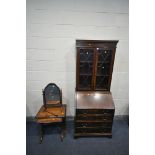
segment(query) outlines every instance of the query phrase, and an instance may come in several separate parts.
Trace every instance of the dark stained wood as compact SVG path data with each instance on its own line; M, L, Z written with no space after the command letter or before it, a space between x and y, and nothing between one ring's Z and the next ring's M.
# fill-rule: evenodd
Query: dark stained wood
M76 47L102 47L106 49L111 48L115 48L118 42L118 40L76 40Z
M97 67L98 57L96 48L94 48L95 54L94 67L94 72L93 76L94 74L93 79L93 90L95 90L96 82L96 76L95 76L97 72L97 68L96 65Z
M74 134L74 138L81 137L90 137L94 136L95 137L99 137L103 136L106 137L104 136L111 138L112 137L112 133L111 132L103 133L105 132L99 133L78 133L78 132Z
M99 122L94 122L90 121L92 122L81 122L83 123L79 122L76 122L76 126L77 128L80 127L111 127L112 126L112 122L101 122L103 121Z
M77 69L76 67L77 73L76 79L77 83L77 89L84 90L85 90L85 88L80 88L80 83L79 85L80 81L79 79L80 75L80 62L83 62L78 60L80 60L80 49L82 48L77 48L77 52L78 50L77 55L77 62L76 60L77 66L76 64ZM93 88L94 79L93 78L94 73L95 61L96 57L95 59L96 54L94 50L93 52L93 59L92 63L93 61L93 66L91 76L92 74L91 83L91 87L89 88L87 88L87 90L92 90ZM92 50L92 48L86 47L81 49L86 50L90 50L88 49Z
M107 133L111 132L111 127L84 127L78 128L77 126L76 131L78 133Z
M90 120L101 120L102 122L107 121L112 121L110 120L114 117L112 116L108 116L96 114L91 114L93 115L87 114L83 114L85 115L77 115L76 118L78 120L83 120L84 118L85 121Z
M77 56L76 63L76 72L77 70L76 75L77 73L76 79L76 83L78 83L76 87L76 89L80 89L78 88L79 82L79 72L80 60L79 62L80 56L79 55L80 51L79 50L81 49L77 48L77 53L76 51Z
M108 92L94 91L77 91L76 94L76 107L75 126L75 132L74 137L93 136L106 136L111 137L112 135L112 126L115 109L111 93L107 91Z
M94 57L93 64L93 68L92 81L92 91L94 89L95 85L95 76L94 76L96 73L96 59L97 57L95 49L94 51Z
M76 64L77 62L76 69L76 90L91 90L110 91L111 81L113 69L114 60L115 56L116 46L118 42L117 40L111 40L113 41L107 40L76 40L77 55ZM80 54L80 49L90 49L94 51L93 69L92 77L91 88L82 88L79 86L80 80L79 82L80 74L80 62L81 62L79 54ZM112 52L112 56L111 61L109 67L109 76L107 76L108 79L107 86L100 88L96 88L97 72L98 58L97 49L98 49L101 48L103 50L111 50ZM104 78L103 76L102 78Z
M113 66L115 58L115 55L116 49L113 49L113 53L114 53L112 56L112 58L110 66L110 74L108 82L108 90L110 90L111 84L112 74L113 70Z
M116 46L118 42L117 40L76 40L77 56L76 65L77 63L76 70L76 93L75 97L76 103L76 113L74 122L76 123L74 125L75 129L74 138L78 137L91 136L105 136L112 137L112 129L113 119L115 111L115 108L112 96L110 92L110 88L113 68L114 60L115 56ZM78 86L81 81L80 82L80 63L84 63L80 59L80 48L83 52L84 49L91 49L94 51L93 68L91 87L91 88L88 89L86 83L84 83L83 87ZM99 58L99 52L101 51L104 57L108 54L107 51L112 53L110 53L110 55L109 59L102 59L105 61L102 61L101 56ZM102 83L102 85L97 84L97 76L101 76L99 79L102 81L100 83L104 80L104 77L106 77L106 81ZM103 69L104 75L100 75L100 70L98 71L98 65L102 64L104 69L100 68L102 72ZM83 82L87 82L89 75L86 74L86 75L86 79L85 77ZM88 59L89 58L86 58L86 63L90 65L91 65ZM86 54L86 57L89 57L89 54L87 52L88 56ZM105 63L107 65L104 67ZM88 72L86 69L86 73L87 73ZM104 73L108 73L107 75Z
M111 93L109 93L105 94L104 92L96 91L77 91L76 94L77 105L77 109L114 109L114 105Z

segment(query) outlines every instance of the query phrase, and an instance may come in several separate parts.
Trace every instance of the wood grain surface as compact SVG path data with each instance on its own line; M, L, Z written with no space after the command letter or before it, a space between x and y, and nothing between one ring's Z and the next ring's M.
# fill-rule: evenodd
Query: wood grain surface
M66 113L66 105L63 105L59 107L50 107L44 108L46 107L42 106L36 116L36 121L39 123L51 123L58 122L62 122L62 119L65 117Z
M90 91L77 91L76 94L77 105L77 109L115 109L111 93L109 92L105 93L107 92L94 91L96 92Z

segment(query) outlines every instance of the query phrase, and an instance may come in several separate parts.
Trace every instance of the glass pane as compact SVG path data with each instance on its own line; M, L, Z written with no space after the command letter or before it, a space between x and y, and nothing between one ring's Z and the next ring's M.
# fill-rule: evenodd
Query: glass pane
M91 61L92 63L94 55L93 49L80 49L80 61Z
M97 66L97 76L100 75L98 76L103 75L109 75L110 71L110 65L108 64L102 63L98 63Z
M86 89L84 88L89 89L93 86L91 84L92 82L93 66L94 53L94 50L92 49L80 49L80 58L79 62L80 60L79 73L79 88Z
M110 72L110 64L112 56L112 50L105 50L101 48L97 48L98 59L97 66L96 82L96 89L101 89L106 90L108 89L108 85Z
M82 75L81 75L79 79L79 87L83 89L90 89L91 88L92 76Z
M87 74L92 75L93 67L93 63L91 62L81 62L80 65L80 75Z
M98 58L98 62L110 63L111 61L112 54L112 50L105 50L101 48L97 48Z
M108 88L108 84L109 76L97 76L96 79L96 89L100 89L107 90Z

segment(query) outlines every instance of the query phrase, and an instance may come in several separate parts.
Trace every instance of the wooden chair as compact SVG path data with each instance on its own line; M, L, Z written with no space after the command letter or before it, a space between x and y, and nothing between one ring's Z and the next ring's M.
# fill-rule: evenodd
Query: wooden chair
M43 140L43 136L44 126L51 123L51 124L58 123L60 124L62 129L60 139L61 137L61 141L63 141L65 131L65 127L66 109L66 105L62 104L62 92L56 84L52 83L51 83L47 85L43 91L43 105L40 109L36 116L36 120L40 125L40 142L41 144Z

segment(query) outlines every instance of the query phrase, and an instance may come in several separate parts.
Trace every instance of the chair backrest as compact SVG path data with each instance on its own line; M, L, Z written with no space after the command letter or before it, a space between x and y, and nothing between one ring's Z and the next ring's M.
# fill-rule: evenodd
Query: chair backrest
M47 105L51 105L55 106L61 104L62 104L62 93L60 89L57 85L53 83L49 83L45 88L43 91L43 98L44 106L46 107Z

